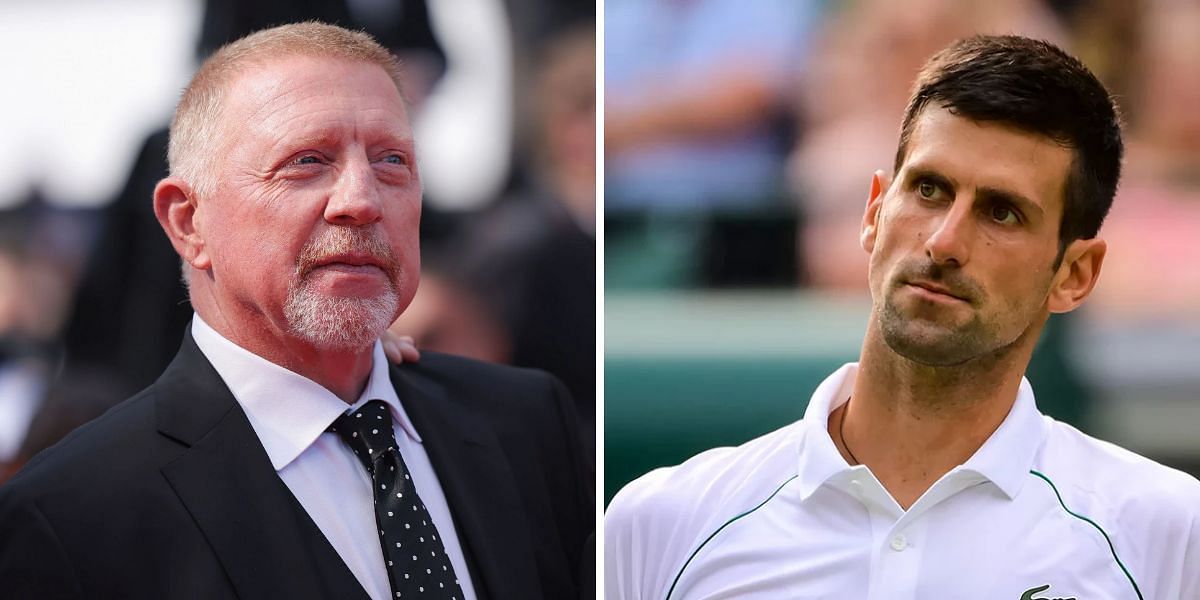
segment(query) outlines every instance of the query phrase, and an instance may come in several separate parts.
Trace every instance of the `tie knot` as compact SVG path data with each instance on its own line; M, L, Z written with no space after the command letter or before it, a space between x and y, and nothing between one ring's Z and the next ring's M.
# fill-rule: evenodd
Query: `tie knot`
M386 403L380 400L371 400L358 410L345 413L338 417L330 427L329 430L339 435L353 450L369 471L373 472L374 462L390 449L395 451L396 445L390 414Z

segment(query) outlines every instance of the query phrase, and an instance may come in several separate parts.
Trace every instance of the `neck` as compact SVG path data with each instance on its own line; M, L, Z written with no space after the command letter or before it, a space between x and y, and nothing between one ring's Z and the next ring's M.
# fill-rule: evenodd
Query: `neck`
M953 468L966 462L986 441L1005 419L1015 401L1021 379L1041 327L1032 327L1014 343L992 354L951 367L933 367L916 363L895 353L886 343L873 322L868 329L850 403L830 414L829 429L847 460L852 455L868 466L901 507L907 509L934 483Z
M373 345L353 350L333 350L319 348L290 334L284 329L263 323L259 320L241 321L236 326L225 312L218 310L202 310L193 297L197 311L208 325L227 339L248 351L317 383L348 404L353 404L359 397L367 384L373 364Z
M364 349L355 351L340 351L320 350L309 346L301 350L293 349L289 352L278 352L274 358L253 350L257 354L290 370L306 377L324 387L348 404L356 402L365 388L369 379L373 363L373 347L369 346Z

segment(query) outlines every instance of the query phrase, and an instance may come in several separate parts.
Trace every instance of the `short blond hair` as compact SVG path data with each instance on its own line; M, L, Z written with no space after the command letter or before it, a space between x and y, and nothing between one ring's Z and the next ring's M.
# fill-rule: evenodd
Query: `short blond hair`
M169 135L168 160L170 174L189 183L195 192L203 197L211 193L215 186L211 158L220 154L222 109L225 97L232 82L248 68L276 59L292 56L341 59L377 65L389 75L403 98L399 59L365 33L314 21L279 26L259 31L223 46L202 64L185 89L172 119Z

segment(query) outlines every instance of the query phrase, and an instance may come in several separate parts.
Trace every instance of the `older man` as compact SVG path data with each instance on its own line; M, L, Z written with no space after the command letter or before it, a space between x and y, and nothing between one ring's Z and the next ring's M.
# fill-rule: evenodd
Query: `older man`
M183 261L196 316L176 359L154 385L33 460L0 494L0 594L7 598L567 598L579 594L580 557L593 523L590 478L569 397L550 376L427 354L419 365L388 366L378 337L412 299L418 281L421 187L413 138L394 59L366 35L309 22L259 32L219 50L197 73L181 99L171 130L170 175L154 190L155 213Z
M859 238L870 259L869 287L874 302L859 363L843 366L814 391L803 420L740 446L708 451L676 467L655 471L630 484L615 497L606 516L606 596L624 599L762 598L973 599L998 600L1200 598L1200 485L1196 479L1095 439L1040 414L1023 374L1048 315L1070 311L1082 304L1096 284L1107 245L1097 235L1118 182L1122 144L1116 109L1100 82L1077 60L1052 45L1016 36L963 39L933 57L919 75L904 118L892 178L879 171L872 178Z

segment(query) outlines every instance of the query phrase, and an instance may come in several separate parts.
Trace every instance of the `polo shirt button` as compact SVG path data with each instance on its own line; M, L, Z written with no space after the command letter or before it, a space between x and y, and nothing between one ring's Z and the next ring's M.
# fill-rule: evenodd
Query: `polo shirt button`
M890 541L890 545L892 549L898 552L903 550L908 546L906 537L902 534L896 534Z

